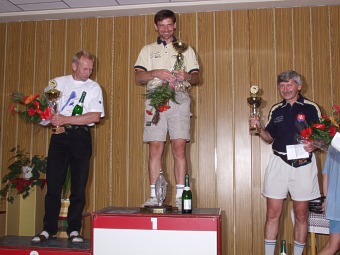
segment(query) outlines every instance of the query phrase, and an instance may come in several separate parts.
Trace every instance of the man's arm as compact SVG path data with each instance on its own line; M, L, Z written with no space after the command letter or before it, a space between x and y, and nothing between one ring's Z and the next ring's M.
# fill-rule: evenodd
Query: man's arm
M175 81L176 80L176 76L173 75L169 70L163 69L157 69L149 71L146 71L142 69L135 69L135 78L136 82L144 85L146 84L153 79L156 78L163 80L170 83Z
M62 126L67 124L74 125L86 125L92 123L96 123L100 121L101 112L89 112L82 115L76 116L66 116L59 114L53 115L51 119L51 122L53 126Z
M271 143L273 140L273 139L268 131L265 129L260 125L259 128L259 135L261 138L262 139L267 143Z
M270 143L274 140L273 139L268 131L261 126L260 122L258 117L250 117L249 120L249 127L252 127L257 126L259 130L259 134L260 138L266 142L266 143Z

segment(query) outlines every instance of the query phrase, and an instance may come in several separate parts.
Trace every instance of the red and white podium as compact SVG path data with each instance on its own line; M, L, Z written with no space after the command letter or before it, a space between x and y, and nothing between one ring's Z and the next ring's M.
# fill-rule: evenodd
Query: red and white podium
M139 208L126 208L108 207L91 214L92 219L91 248L93 255L98 255L117 254L129 254L148 255L152 254L173 255L185 255L189 254L202 255L221 255L221 210L218 208L200 208L194 209L192 214L173 213L159 214L144 213L140 212Z

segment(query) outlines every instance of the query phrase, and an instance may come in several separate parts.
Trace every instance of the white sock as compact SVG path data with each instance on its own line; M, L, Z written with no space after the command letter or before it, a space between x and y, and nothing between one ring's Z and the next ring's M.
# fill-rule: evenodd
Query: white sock
M182 197L183 189L184 189L184 185L182 185L176 184L176 197Z
M156 197L155 189L155 185L150 185L151 195L151 197Z
M274 255L275 248L276 244L276 240L269 240L265 239L265 255Z
M305 243L302 243L304 244L298 242L294 240L294 255L302 255L305 245Z

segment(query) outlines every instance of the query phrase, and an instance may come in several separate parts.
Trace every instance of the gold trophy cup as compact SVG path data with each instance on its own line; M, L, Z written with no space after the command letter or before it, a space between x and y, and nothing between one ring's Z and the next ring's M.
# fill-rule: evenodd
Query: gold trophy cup
M189 45L186 43L182 42L178 40L178 41L172 43L173 47L178 54L176 56L176 61L174 65L173 70L183 70L185 69L184 62L184 57L182 53L183 53L188 49ZM189 90L191 86L189 82L187 81L177 81L177 83L175 87L177 91L185 91Z
M45 92L45 94L49 102L53 114L58 114L58 105L57 101L60 97L62 92L56 89L57 83L54 79L53 79L49 81L49 85L50 89L49 90ZM51 131L56 132L58 128L59 127L53 127Z
M261 97L257 96L258 90L259 92L259 87L256 85L252 85L250 89L251 96L247 98L247 101L250 106L250 117L260 117L260 113L259 109L262 100ZM259 127L256 125L254 125L250 127L249 131L251 135L258 135L259 133Z

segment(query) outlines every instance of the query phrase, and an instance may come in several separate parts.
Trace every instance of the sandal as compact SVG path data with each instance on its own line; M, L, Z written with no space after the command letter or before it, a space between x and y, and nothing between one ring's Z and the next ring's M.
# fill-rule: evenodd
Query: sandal
M51 237L47 231L42 231L41 233L33 237L31 241L33 243L40 243L45 242L50 239L55 239L56 237L56 235L52 235Z
M80 235L78 231L72 231L69 236L68 240L70 240L73 244L82 243L84 242L84 240L82 236Z

